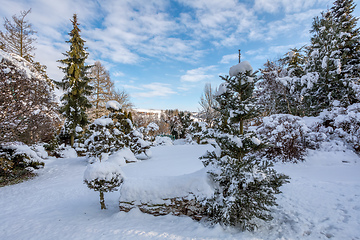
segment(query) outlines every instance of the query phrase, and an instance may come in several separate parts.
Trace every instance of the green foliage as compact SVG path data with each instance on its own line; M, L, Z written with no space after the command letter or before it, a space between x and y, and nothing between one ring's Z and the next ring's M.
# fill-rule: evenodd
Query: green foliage
M268 207L276 205L276 199L275 194L282 193L279 189L284 183L288 182L288 177L282 174L278 174L272 167L271 161L262 161L256 158L253 153L263 148L265 144L257 144L251 140L255 137L251 134L249 135L245 134L238 137L225 135L217 138L218 149L203 156L204 161L204 165L215 170L209 172L212 180L215 184L215 192L213 198L207 201L207 208L208 216L212 222L221 224L227 226L231 226L239 228L243 230L254 230L256 226L254 219L257 218L267 221L272 219Z
M353 0L337 0L329 11L323 12L320 18L316 17L313 22L311 44L308 48L308 63L306 69L307 73L316 73L318 78L305 93L304 100L309 114L314 116L324 109L328 109L334 106L346 107L360 101L356 94L359 76L360 52L360 32L356 25L358 19L351 15L355 7Z
M89 123L86 111L91 105L87 97L91 94L92 87L89 85L90 79L88 76L88 71L91 67L84 64L89 54L85 51L84 42L80 35L79 23L77 21L77 16L75 13L72 21L73 29L69 34L71 39L66 43L70 43L70 50L65 53L66 58L58 61L66 66L61 68L65 74L64 78L58 84L65 92L61 100L63 104L60 111L66 119L64 124L62 136L66 137L69 136L71 146L73 146L77 127L84 127Z
M201 158L207 169L214 186L215 190L213 197L207 200L206 206L209 220L215 223L219 223L225 226L230 226L239 228L243 230L253 230L256 226L254 219L270 220L269 207L276 204L275 194L281 193L279 189L283 184L287 182L288 177L282 174L278 174L272 167L271 162L260 159L256 155L259 150L263 149L266 145L256 137L254 133L245 131L244 127L244 123L259 115L261 107L256 104L253 96L253 92L256 79L249 64L244 62L235 67L241 70L232 77L221 77L225 82L220 86L216 96L219 106L218 110L221 115L220 121L217 126L217 130L209 134L215 138L216 142L214 151L208 152Z

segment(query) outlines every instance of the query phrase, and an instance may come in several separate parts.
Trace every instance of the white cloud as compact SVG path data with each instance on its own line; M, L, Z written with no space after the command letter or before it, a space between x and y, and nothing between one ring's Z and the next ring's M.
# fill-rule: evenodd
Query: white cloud
M154 83L142 85L141 86L142 91L140 92L135 92L133 95L133 96L138 97L148 98L157 97L166 97L177 93L171 89L170 84L155 82Z
M233 62L237 60L238 60L239 54L230 54L228 55L224 55L221 60L220 63L225 64L229 64L227 63Z
M329 0L255 0L254 5L254 9L258 11L262 11L270 13L276 13L281 11L284 12L288 13L295 12L299 12L310 8L315 6L319 3L329 3L333 1Z
M199 82L214 77L214 75L208 73L216 67L214 66L209 66L207 67L201 67L196 69L188 70L184 76L183 74L180 78L181 81L184 82Z

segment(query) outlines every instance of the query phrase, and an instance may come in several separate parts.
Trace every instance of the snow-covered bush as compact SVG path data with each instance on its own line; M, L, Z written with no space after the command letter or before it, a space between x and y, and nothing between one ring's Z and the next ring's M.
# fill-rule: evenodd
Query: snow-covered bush
M123 175L121 170L119 166L114 163L108 162L96 162L92 164L89 164L84 174L84 183L87 184L88 188L95 190L93 191L98 191L100 195L100 199L101 209L106 209L104 197L104 192L109 192L116 191L123 181Z
M323 111L320 115L320 119L323 120L321 124L317 126L316 130L323 134L332 139L337 138L341 139L354 149L355 151L360 152L360 103L359 103L348 106L347 108L338 107L331 110L327 110Z
M55 155L60 158L74 158L78 157L76 150L69 145L61 144L55 151Z
M34 169L40 168L44 166L44 163L37 153L28 146L24 144L17 142L2 144L0 146L0 183L6 183L13 180L17 178L21 178L22 176L31 175Z
M201 158L208 171L212 183L215 190L213 197L208 199L206 203L207 214L210 221L216 223L220 223L226 226L231 226L245 230L253 230L256 226L255 219L261 219L266 221L272 219L268 207L276 204L276 199L275 194L282 193L279 189L283 184L287 182L288 177L278 173L272 168L273 164L269 161L262 161L255 153L260 149L264 147L264 144L252 134L248 134L236 136L227 134L222 134L217 137L217 145L214 151L208 152Z
M308 137L310 131L303 120L299 117L287 114L276 114L268 117L264 117L261 125L256 130L260 137L267 140L269 143L269 147L263 150L264 155L271 161L294 162L303 161L305 156L307 152L307 147L309 146L310 140Z
M107 156L123 148L129 140L129 139L118 127L110 117L104 116L104 117L97 119L89 126L87 131L85 134L85 139L84 144L87 149L87 157L89 157L90 161L95 161L105 159L107 158Z
M5 143L11 141L20 141L30 145L39 142L46 142L52 139L57 130L57 126L60 120L56 107L55 96L52 84L49 79L44 76L45 71L39 71L35 63L30 62L15 54L7 53L0 49L0 127L1 131L0 138L0 143Z
M129 147L136 157L140 159L147 159L151 157L149 149L151 145L150 142L146 141L143 139L143 135L138 131L136 130L132 130L129 134L130 139L129 146Z
M164 136L156 136L155 141L153 143L154 146L169 146L173 145L173 141L170 137Z

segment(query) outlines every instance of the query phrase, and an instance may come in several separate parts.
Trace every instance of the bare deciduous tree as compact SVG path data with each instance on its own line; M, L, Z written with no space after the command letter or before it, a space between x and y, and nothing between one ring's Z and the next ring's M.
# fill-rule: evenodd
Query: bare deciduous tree
M1 48L8 52L16 54L28 60L32 60L33 56L31 52L35 50L35 48L32 44L37 40L31 36L37 32L32 29L32 25L29 22L25 20L26 16L32 11L30 9L26 11L21 11L20 16L13 15L11 21L5 17L5 23L4 24L5 32L0 31L0 42Z

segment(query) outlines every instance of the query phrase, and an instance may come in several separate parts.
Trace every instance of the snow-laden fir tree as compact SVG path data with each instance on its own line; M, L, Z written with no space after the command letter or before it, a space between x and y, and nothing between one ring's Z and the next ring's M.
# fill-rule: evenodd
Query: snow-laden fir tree
M307 89L305 89L304 102L307 106L308 114L313 115L317 114L323 109L327 109L333 106L339 106L346 107L351 104L359 102L360 100L357 96L358 87L360 55L359 53L360 47L360 39L359 28L355 25L358 19L351 15L355 7L353 0L336 0L332 8L328 11L322 13L320 18L316 17L313 22L311 44L308 49L308 62L306 68L307 75L312 73L311 84L307 84Z
M254 133L245 131L244 127L244 123L259 114L259 106L255 104L253 93L256 76L252 71L251 65L246 61L234 66L230 69L230 76L222 77L225 82L220 85L216 98L219 104L218 110L221 114L222 121L214 135L216 140L215 151L207 152L202 158L203 162L213 183L214 189L214 194L212 198L207 200L207 211L209 220L215 223L219 223L225 226L233 226L245 230L253 230L256 226L254 219L270 220L269 207L276 204L275 194L281 193L279 189L283 184L287 182L288 177L275 171L269 161L263 161L256 156L256 152L265 147L265 144L258 139Z
M115 101L110 101L105 105L110 112L110 114L97 119L93 123L89 125L84 137L84 145L87 151L86 151L91 163L92 162L101 161L108 158L108 156L116 152L130 144L130 138L128 135L130 132L130 128L129 123L125 117L124 113L121 112L121 107L119 103Z
M302 100L302 89L301 78L304 74L304 65L306 61L306 56L302 53L302 49L293 48L282 58L276 61L268 61L264 64L264 68L261 70L260 81L257 82L257 86L256 95L258 103L264 106L265 115L278 114L290 114L300 116L304 115L304 112Z
M78 132L89 123L87 113L86 115L86 110L90 108L91 104L88 99L88 97L91 93L92 88L89 84L90 80L88 76L88 70L92 67L85 64L85 60L87 59L88 55L84 46L85 41L81 38L78 20L76 15L74 13L72 21L73 28L69 34L70 40L66 42L70 44L70 50L64 53L65 59L60 60L58 61L66 66L61 68L65 74L64 78L57 84L64 90L64 94L61 99L62 105L60 111L66 119L60 137L70 140L71 147L72 145L73 147L75 138Z

